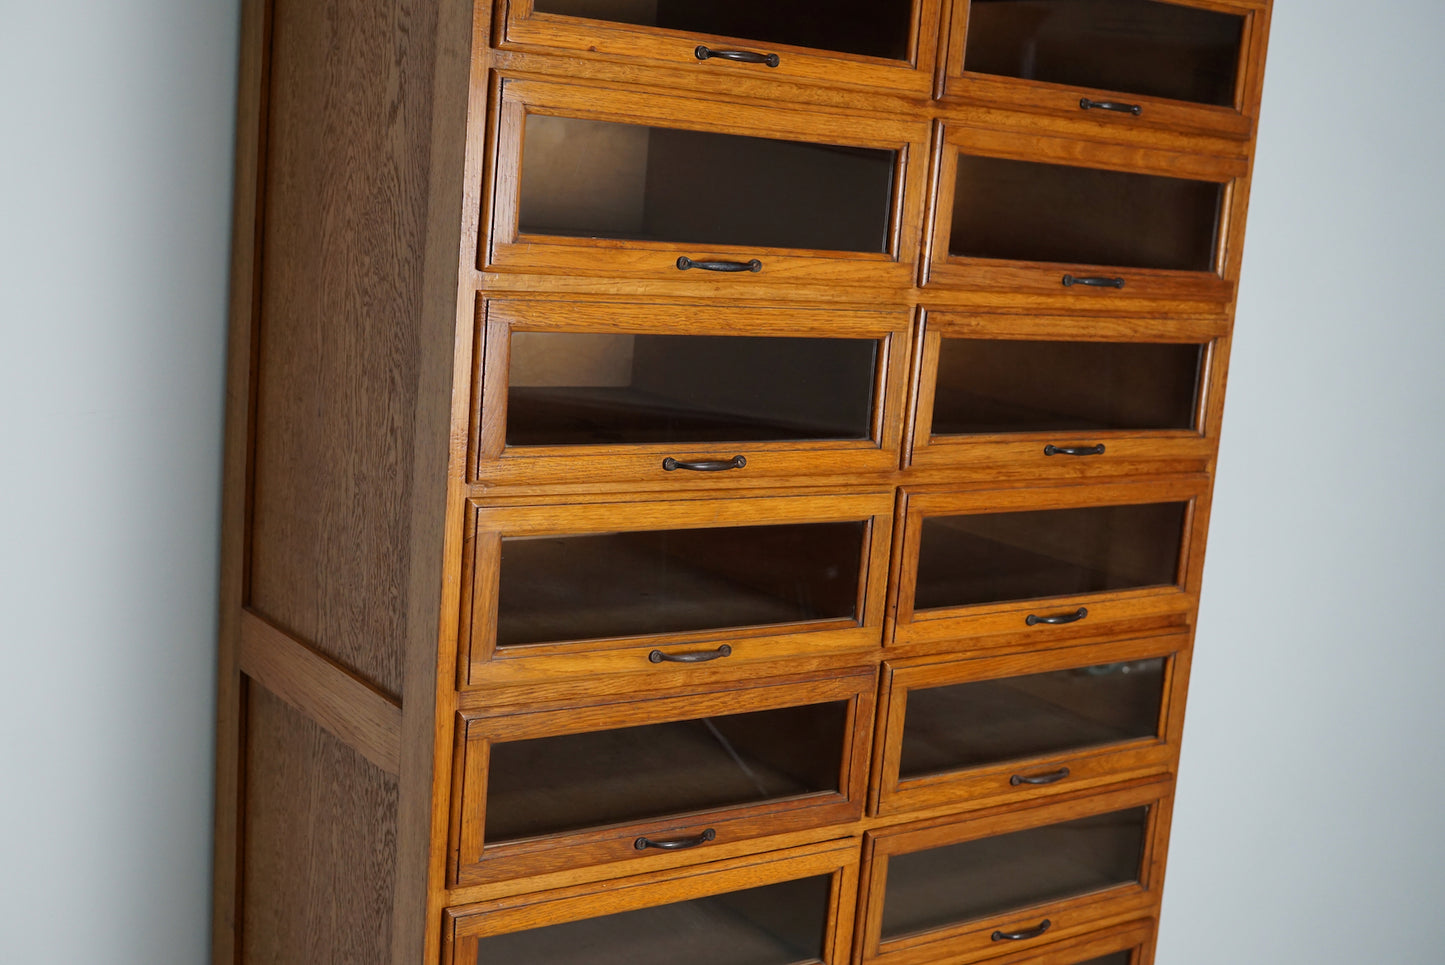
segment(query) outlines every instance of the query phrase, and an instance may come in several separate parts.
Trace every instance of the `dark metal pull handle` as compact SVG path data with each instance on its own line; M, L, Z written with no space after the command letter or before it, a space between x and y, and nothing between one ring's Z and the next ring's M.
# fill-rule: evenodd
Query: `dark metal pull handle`
M753 259L747 262L723 261L696 261L684 256L677 258L676 266L680 270L687 270L694 268L707 271L732 273L747 272L756 273L762 271L762 264L758 259Z
M1052 923L1050 919L1044 919L1039 925L1033 928L1014 932L1004 932L1000 930L994 931L991 936L991 941L1017 941L1031 939L1041 936L1051 927Z
M1128 114L1138 116L1142 114L1142 106L1118 102L1104 101L1094 101L1084 96L1080 101L1080 108L1085 111L1095 109Z
M780 63L780 57L776 54L764 54L752 51L736 50L714 50L704 45L698 45L694 52L697 59L703 61L714 58L740 63L763 64L770 68L777 68Z
M668 654L655 649L648 656L649 662L656 663L670 662L675 663L704 663L730 656L733 652L730 645L724 644L712 651L705 651L676 654Z
M1070 776L1070 769L1066 767L1061 767L1056 771L1044 774L1027 776L1019 775L1013 775L1009 782L1011 786L1029 785L1033 786L1053 784Z
M1034 614L1028 615L1025 622L1029 627L1041 624L1048 625L1060 625L1073 623L1083 619L1088 615L1088 610L1084 607L1080 607L1074 613L1046 616L1041 616Z
M708 828L695 837L666 840L653 840L646 837L638 837L634 842L634 848L639 851L654 849L669 851L683 850L699 846L715 840L716 834L714 828Z
M663 460L662 467L665 471L671 472L679 469L697 472L717 472L743 468L748 464L744 455L738 455L728 460L700 461L687 462L668 457Z
M1095 287L1121 289L1125 288L1125 279L1121 277L1077 277L1066 273L1061 280L1064 287L1071 287L1078 285L1089 287Z
M1049 444L1042 450L1046 456L1062 455L1071 456L1086 456L1101 455L1105 453L1105 444L1083 447L1061 447Z

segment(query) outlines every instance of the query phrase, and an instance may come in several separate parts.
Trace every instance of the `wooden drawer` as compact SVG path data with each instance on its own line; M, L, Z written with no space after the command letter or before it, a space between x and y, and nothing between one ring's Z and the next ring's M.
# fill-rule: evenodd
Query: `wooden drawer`
M501 82L490 219L491 241L480 266L489 271L604 277L613 291L621 279L663 283L681 293L736 299L765 291L791 293L795 285L910 287L917 258L930 132L926 122L857 115L844 118L788 109L758 107L697 98L574 86L506 76Z
M1258 109L1269 8L1267 0L954 0L946 60L944 98L1076 119L1107 133L1139 129L1193 131L1246 141L1252 137Z
M889 645L894 651L969 652L1000 648L1035 649L1092 636L1184 624L1196 604L1207 521L1208 477L1187 476L1166 480L1039 488L957 492L905 491L900 510L903 529L894 625Z
M1117 318L969 314L929 311L923 326L907 465L922 475L933 471L951 478L1078 477L1205 471L1214 453L1228 331L1227 317Z
M871 669L750 688L512 715L462 717L460 811L453 882L460 886L506 883L513 891L534 890L515 882L588 868L593 877L614 876L725 856L740 849L762 850L756 839L856 820L864 810L877 671Z
M1132 304L1227 304L1234 296L1237 259L1228 244L1232 219L1243 212L1246 160L1140 147L1125 147L1029 133L944 124L928 266L927 286L996 291L1045 297L1061 314L1122 311Z
M1039 807L992 811L970 821L931 821L867 834L860 916L860 962L905 965L969 961L1025 949L1031 951L1149 915L1158 904L1173 785L1159 781Z
M1153 962L1154 924L1151 919L1141 919L1087 934L1078 938L1053 942L1032 950L1017 951L986 959L989 965L1149 965ZM959 959L939 959L951 963Z
M1181 733L1189 664L1189 634L1179 633L1098 645L941 663L885 663L883 700L878 723L879 772L872 813L886 816L946 807L973 808L1047 798L1093 786L1166 773L1174 768Z
M464 550L469 660L462 674L469 685L493 685L611 673L639 672L674 687L714 666L730 668L756 660L869 651L881 646L893 499L890 491L842 496L804 496L472 508L470 546Z
M903 92L926 97L931 92L939 29L939 0L789 0L736 0L730 3L699 3L694 0L662 0L656 3L633 0L510 0L497 5L499 49L538 50L605 57L640 66L675 68L681 81L715 79L736 83L799 82Z
M909 347L910 311L827 311L739 306L719 307L680 304L492 299L480 306L482 354L473 481L501 487L612 486L669 490L770 485L800 477L894 472L898 465Z
M717 862L669 873L655 873L503 900L453 907L444 913L443 961L449 965L677 965L680 961L716 965L789 965L801 961L848 965L857 895L859 844L854 838Z

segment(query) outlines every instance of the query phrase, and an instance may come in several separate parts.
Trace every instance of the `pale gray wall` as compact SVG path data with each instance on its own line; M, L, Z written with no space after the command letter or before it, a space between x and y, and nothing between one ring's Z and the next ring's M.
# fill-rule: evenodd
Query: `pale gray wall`
M1158 965L1332 965L1440 963L1445 926L1437 912L1445 857L1441 810L1445 602L1435 588L1445 573L1444 338L1440 273L1445 204L1441 191L1445 8L1433 0L1278 0L1270 70ZM237 7L236 0L123 0L71 3L0 0L0 333L0 668L0 959L18 965L63 961L62 949L108 965L198 965L205 960L212 688L223 322Z

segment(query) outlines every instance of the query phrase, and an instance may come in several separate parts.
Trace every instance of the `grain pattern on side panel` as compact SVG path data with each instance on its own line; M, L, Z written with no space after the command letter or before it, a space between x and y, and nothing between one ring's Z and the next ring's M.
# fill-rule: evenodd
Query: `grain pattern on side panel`
M393 696L402 691L413 495L413 464L424 246L427 232L435 3L274 0L259 344L250 603L260 614Z
M250 687L247 713L245 882L244 887L242 962L246 965L301 963L308 965L380 965L391 962L392 890L396 859L397 782L261 687Z

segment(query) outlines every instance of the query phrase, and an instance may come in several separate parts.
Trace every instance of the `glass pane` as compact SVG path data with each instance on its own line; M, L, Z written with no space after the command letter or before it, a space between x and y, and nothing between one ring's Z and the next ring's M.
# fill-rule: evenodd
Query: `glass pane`
M1131 959L1132 951L1126 950L1109 955L1089 960L1079 965L1130 965Z
M535 0L535 12L571 16L696 33L736 37L765 43L789 45L898 60L909 59L913 0Z
M932 425L933 435L1088 430L1158 430L1194 428L1203 347L1199 345L964 339L946 338L941 341Z
M1119 590L1176 583L1187 503L1163 503L927 518L923 519L915 608L925 609Z
M871 149L529 114L526 119L520 184L519 231L525 234L696 244L887 253L896 151Z
M1156 736L1161 704L1165 659L1157 658L910 691L907 696L899 776L906 778Z
M949 249L952 256L1195 271L1214 271L1216 241L1223 189L1219 183L960 154Z
M493 744L490 757L484 840L488 843L754 803L799 795L838 791L847 720L847 702L829 703Z
M498 610L497 642L499 646L855 618L866 523L844 522L617 533L533 538L509 537L502 540Z
M870 439L878 342L864 339L517 332L512 333L506 439L508 446L687 443L801 440L863 440Z
M968 71L1232 107L1245 18L1240 16L1145 0L973 0L970 6L964 68Z
M884 940L1007 912L1041 903L1062 900L1139 880L1148 808L1138 808L971 841L930 850L888 857L882 932Z
M820 876L590 919L546 926L533 930L480 938L477 965L733 965L785 965L822 960L832 878Z

